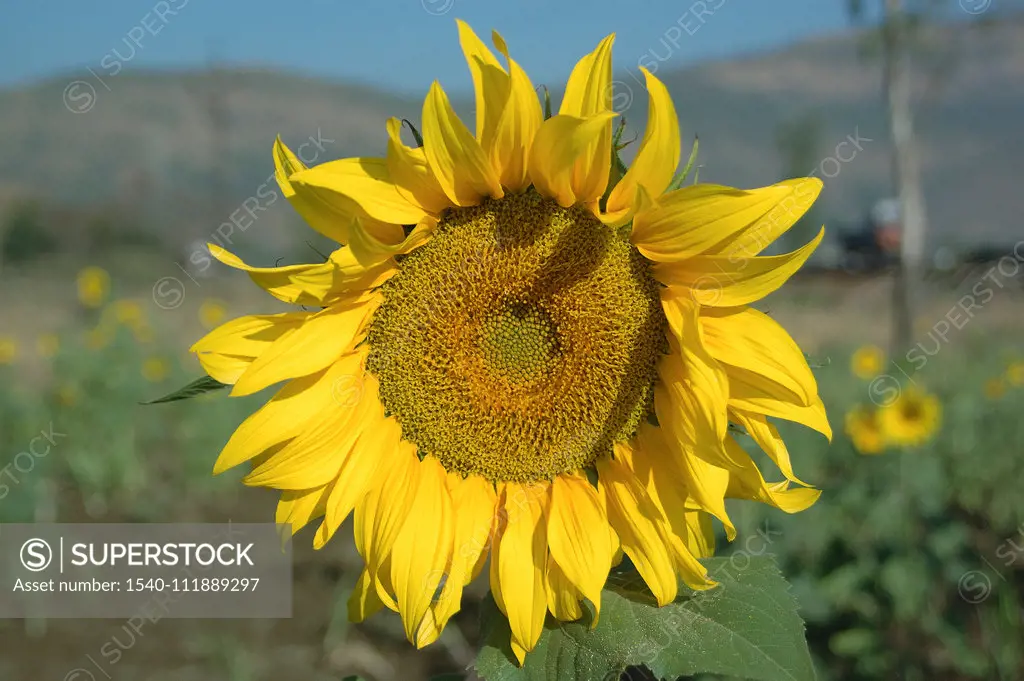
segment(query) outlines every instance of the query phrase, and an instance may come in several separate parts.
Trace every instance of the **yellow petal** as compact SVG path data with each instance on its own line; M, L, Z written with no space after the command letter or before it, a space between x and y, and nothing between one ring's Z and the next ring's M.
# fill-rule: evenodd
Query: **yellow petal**
M452 499L454 518L454 537L451 561L443 587L424 620L417 635L417 645L424 646L436 639L444 628L450 617L460 610L463 588L475 578L482 568L489 551L497 498L493 484L474 473L464 478L459 473L448 473L447 480Z
M397 118L390 118L386 125L389 138L386 157L390 176L398 191L410 202L435 215L452 205L429 167L422 148L411 148L402 143L401 136L402 121Z
M828 422L826 411L820 397L815 396L808 407L794 401L790 392L766 380L761 376L745 370L733 367L727 367L730 389L729 405L731 409L792 421L806 426L821 433L831 440L832 430Z
M203 369L209 376L224 384L233 384L245 371L255 358L251 357L207 352L198 354L198 358Z
M675 456L664 443L658 428L645 423L634 442L632 461L624 460L645 487L650 497L662 510L668 522L668 530L682 543L678 548L672 540L666 542L673 550L678 570L687 584L694 588L704 588L708 583L706 569L696 561L696 557L711 557L714 553L715 535L710 521L711 515L701 509L699 502L689 499L685 476L681 471L679 462L674 460ZM725 488L717 492L724 498ZM724 514L724 500L720 506Z
M586 118L564 115L556 115L543 122L535 136L529 158L529 175L536 189L544 196L554 199L564 208L579 202L583 203L594 199L583 191L584 187L574 180L574 169L583 155L604 135L605 128L610 126L609 120L616 115L612 112L606 112Z
M391 580L395 590L397 603L407 638L411 642L421 647L416 637L419 627L437 591L452 555L454 532L452 503L446 482L446 472L436 458L428 456L415 465L416 474L420 479L409 514L392 550L391 561Z
M711 355L721 363L745 369L789 390L797 403L807 406L817 394L816 381L801 350L784 329L766 314L751 308L710 308L699 317L706 347Z
M543 115L537 93L525 71L510 57L505 42L497 32L492 32L492 38L496 47L504 56L508 63L510 86L508 97L499 117L492 145L489 152L492 163L498 169L501 183L510 191L517 192L524 190L530 185L529 168L529 157L534 138L543 121Z
M796 513L804 510L813 504L820 496L820 490L804 487L789 488L787 481L768 484L752 461L745 470L730 472L729 497L753 500L771 505L787 513ZM726 446L738 449L743 449L731 437Z
M343 244L348 243L351 215L332 203L324 200L321 192L293 184L290 178L299 173L304 171L308 168L278 137L275 142L273 153L275 164L275 178L283 194L294 208L312 228L329 238Z
M722 522L730 541L736 536L736 528L729 516L724 502L729 481L728 470L710 463L707 456L698 456L692 447L679 440L674 431L666 427L646 427L641 427L640 436L642 450L652 462L658 463L660 467L674 473L664 476L670 479L679 479L685 486L690 499L698 507L711 514ZM722 454L723 458L736 456L735 452L729 451ZM741 464L730 461L731 468L740 468ZM726 449L723 442L721 448Z
M615 547L610 540L607 517L603 502L594 488L586 478L559 474L552 482L550 507L547 526L548 544L552 556L572 584L595 605L596 613L592 626L596 626L600 614L601 592L608 575Z
M238 379L232 391L231 395L248 395L286 379L307 375L319 371L353 349L371 316L380 303L381 295L377 293L366 299L352 303L335 305L310 316L302 325L285 333L259 356Z
M672 559L656 524L667 522L661 510L652 502L643 486L626 466L613 458L603 457L597 460L599 489L606 499L609 522L620 538L622 549L630 558L661 607L673 601L679 592Z
M508 75L493 54L469 26L464 21L457 19L460 43L473 79L475 94L476 137L485 153L489 154L494 140L499 118L507 101L510 84Z
M580 619L583 613L580 603L583 596L565 574L553 557L549 557L545 577L545 587L548 609L555 618L561 621L574 621Z
M821 241L825 233L823 228L814 240L794 252L777 256L744 257L717 255L700 255L678 263L656 263L653 269L655 277L670 288L681 288L675 295L688 295L702 305L721 307L732 307L744 305L759 300L781 287L807 260Z
M231 267L245 271L255 283L283 302L294 304L323 307L340 300L347 295L358 295L368 290L379 286L398 270L392 262L382 262L371 268L361 267L345 267L341 264L349 259L338 252L348 249L340 249L324 263L261 268L249 266L232 253L214 244L207 244L211 254L221 262Z
M312 314L305 312L244 316L225 323L213 330L194 344L189 351L195 352L205 371L212 377L222 383L234 384L255 359L270 349L274 343L301 326Z
M542 632L547 603L544 580L547 561L547 544L546 529L543 517L549 494L548 484L525 485L517 483L506 483L501 486L500 501L504 516L492 549L490 580L492 593L500 609L508 617L513 651L522 665L525 654L534 648Z
M296 435L260 461L243 480L246 485L272 487L278 489L304 490L326 485L336 477L344 462L351 454L364 420L374 400L370 399L358 399L334 404L307 421ZM333 366L324 378L336 385L343 381L355 391L370 391L376 379L366 375L361 357L351 356Z
M788 451L784 441L775 426L769 422L765 416L733 409L730 413L733 419L742 426L763 451L765 451L787 479L807 487L807 484L795 476Z
M613 33L605 38L594 51L581 59L574 68L569 78L558 114L588 119L612 111L612 47L615 37ZM572 176L572 187L577 200L584 205L595 202L603 195L607 185L611 164L612 140L612 128L609 117L603 119L603 124L598 135L592 135L583 150L577 156Z
M326 204L335 208L339 213L354 216L366 215L379 221L400 225L415 224L426 214L422 208L411 203L399 193L390 175L386 158L348 158L328 162L292 175L290 179L293 186L306 188Z
M659 376L676 409L684 414L683 418L673 420L680 436L688 445L711 444L724 440L728 426L727 410L728 388L725 371L704 345L699 322L699 307L691 301L670 295L662 289L662 306L669 324L671 353L662 357L659 366Z
M392 256L407 253L424 244L432 235L438 223L437 218L428 215L423 217L413 230L406 237L404 230L401 226L384 223L367 218L357 219L352 229L350 246L355 258L368 267L377 267L379 263L391 262Z
M380 610L384 604L378 594L374 579L368 570L364 569L361 573L356 585L350 595L347 605L349 620L356 623L364 621L370 616Z
M354 508L354 536L357 549L364 559L371 574L375 576L390 554L394 543L406 520L420 480L416 466L418 462L415 446L410 443L402 442L390 466L382 471L380 478ZM394 490L401 490L402 494L395 494Z
M493 484L476 474L471 474L463 479L461 474L449 474L448 480L456 515L455 533L456 531L455 550L452 557L452 577L461 576L463 585L468 584L479 573L490 546L497 501L497 497Z
M678 119L671 97L663 84L645 68L640 67L644 74L649 95L648 122L645 134L633 162L622 179L615 185L608 198L606 210L613 222L628 219L637 201L637 187L642 185L650 196L660 196L670 184L679 164L681 144Z
M685 522L689 531L685 541L691 552L699 558L707 558L715 555L716 537L711 520L712 516L704 511L694 511L685 513Z
M355 448L344 461L338 474L339 482L329 496L324 521L318 529L313 548L322 548L375 481L379 468L392 466L400 454L401 428L394 418L385 418L376 390L366 390L363 399L371 400L375 403L367 415Z
M234 432L218 458L213 473L217 474L253 458L268 449L297 436L309 421L361 397L361 391L365 388L361 372L345 373L348 358L342 357L332 370L327 370L289 381L274 396L270 401L246 419ZM359 358L360 367L364 363L367 350L362 348L352 354Z
M422 118L425 157L441 188L456 206L478 205L484 197L500 198L504 196L497 173L480 144L456 115L440 85L435 80L424 102Z
M795 210L793 202L807 203L808 208L820 192L821 182L815 178L803 178L752 190L743 190L712 184L700 184L684 187L657 198L653 206L637 214L632 227L631 240L646 258L661 262L676 262L702 254L723 254L732 257L733 261L757 255L800 218L807 209Z
M709 252L718 253L735 258L751 257L760 253L804 216L818 197L823 187L822 179L809 177L786 180L774 186L790 190L768 210L763 216Z
M637 482L645 491L650 502L659 510L660 516L654 519L654 525L672 561L674 569L687 585L694 589L707 589L715 584L690 547L693 542L686 518L700 512L688 510L682 491L682 484L677 468L664 448L654 449L642 442L643 438L638 438L628 445L620 444L616 449L616 458L635 478Z
M289 524L293 535L314 519L323 516L326 511L326 502L332 485L325 485L319 488L304 490L287 490L282 492L276 511L275 522L279 524Z

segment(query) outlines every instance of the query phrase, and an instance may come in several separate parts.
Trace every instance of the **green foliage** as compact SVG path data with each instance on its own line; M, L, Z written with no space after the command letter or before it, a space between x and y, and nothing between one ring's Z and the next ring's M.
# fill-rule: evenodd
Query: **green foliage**
M893 449L875 457L858 454L842 430L843 416L854 403L870 403L872 381L860 381L848 373L848 350L830 353L828 365L816 371L820 389L837 436L827 450L816 435L789 424L780 424L801 478L823 489L822 498L809 510L790 516L757 504L731 506L741 539L731 546L722 542L723 551L744 552L743 537L768 526L771 548L799 601L821 679L937 679L1004 681L1024 678L1024 624L1019 606L1024 593L1024 498L1019 491L1024 472L1019 443L1024 441L1024 388L1009 388L998 400L984 397L984 383L1003 374L1015 350L992 339L962 337L919 368L906 367L909 379L891 364L882 371L905 390L912 381L938 395L943 406L942 425L929 442L915 449ZM765 461L766 479L780 479L779 474Z
M190 399L207 393L225 388L228 386L208 376L203 376L196 379L179 389L162 397L141 403L144 405L152 405Z
M796 612L796 603L787 585L770 558L752 557L741 562L718 559L705 561L710 573L720 586L706 592L688 592L674 603L658 609L636 572L630 571L614 572L602 594L602 610L599 624L591 630L593 613L589 609L582 622L560 623L550 619L535 650L527 655L523 668L517 667L510 649L508 624L490 598L484 607L486 641L475 666L479 674L489 681L536 681L614 679L631 667L645 666L659 678L674 679L683 675L709 672L765 681L809 681L816 678L804 640L803 624Z
M13 206L4 225L0 229L0 261L9 262L18 262L25 261L56 250L56 240L45 228L39 204L32 202L20 202Z
M118 518L152 522L180 516L181 508L230 501L238 491L237 475L211 476L214 459L234 428L259 405L259 398L228 399L225 395L207 395L195 398L204 401L143 406L139 405L146 397L167 392L175 383L182 384L200 367L181 367L181 349L139 343L128 329L120 325L98 343L87 334L62 334L60 351L52 360L51 376L41 382L37 377L30 384L4 379L0 391L0 447L8 462L43 430L51 428L60 435L48 455L32 459L31 469L22 473L10 468L16 478L0 505L0 522L26 522L53 514L64 516L85 511L85 521ZM144 362L155 359L166 366L166 377L144 377ZM29 469L28 458L22 458L21 469Z

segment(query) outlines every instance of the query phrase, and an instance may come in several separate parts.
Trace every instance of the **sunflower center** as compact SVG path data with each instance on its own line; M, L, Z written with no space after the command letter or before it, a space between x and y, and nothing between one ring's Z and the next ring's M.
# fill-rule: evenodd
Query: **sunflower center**
M547 313L541 307L520 303L513 303L502 307L484 321L482 325L479 346L486 364L495 372L519 383L541 378L552 371L559 354L557 330Z
M622 231L609 229L582 207L563 208L531 191L472 207L452 209L443 216L431 241L401 260L398 273L383 285L384 300L370 325L368 368L379 378L382 403L402 426L404 438L416 444L421 453L435 455L449 471L479 474L493 481L532 482L586 467L618 441L629 439L651 411L657 359L666 349L664 319L655 282L646 263Z
M922 415L922 410L921 405L914 401L908 401L903 407L902 411L905 419L909 421L918 420Z

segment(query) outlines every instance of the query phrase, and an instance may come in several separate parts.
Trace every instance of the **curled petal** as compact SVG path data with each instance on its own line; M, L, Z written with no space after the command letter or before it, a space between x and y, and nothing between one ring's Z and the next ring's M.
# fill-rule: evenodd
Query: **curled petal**
M678 120L672 100L664 84L646 69L641 67L645 77L649 98L647 129L635 158L624 176L615 186L609 195L606 209L607 215L601 218L607 222L620 223L629 219L637 203L637 188L642 185L650 196L660 196L671 182L679 163L681 144Z
M484 197L502 198L504 194L497 174L481 145L458 118L441 86L435 81L432 85L423 105L423 132L425 157L441 188L456 206L470 206L479 204Z

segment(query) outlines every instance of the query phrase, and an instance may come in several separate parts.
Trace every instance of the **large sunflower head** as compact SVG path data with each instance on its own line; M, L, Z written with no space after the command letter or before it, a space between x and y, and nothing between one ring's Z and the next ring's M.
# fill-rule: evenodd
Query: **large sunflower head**
M821 190L817 179L792 180L749 191L707 184L671 189L681 149L676 111L664 85L645 70L650 118L631 167L623 171L614 160L610 35L572 69L558 113L546 119L534 86L495 32L492 40L501 60L461 21L458 31L476 90L475 134L455 115L443 90L435 83L424 100L420 135L406 143L399 119L388 120L385 157L341 159L309 169L278 140L274 150L278 181L286 197L314 228L342 244L324 263L271 268L252 267L216 245L210 251L284 302L313 309L238 318L215 329L193 347L207 372L243 396L283 382L275 397L240 426L221 453L215 471L251 461L247 483L283 490L276 518L296 530L320 518L313 545L322 546L351 512L365 569L348 606L356 621L385 606L400 613L409 640L420 647L433 641L460 606L462 590L489 563L490 590L511 624L513 650L520 660L538 641L546 612L561 620L579 619L584 598L600 611L600 592L613 563L628 555L661 605L676 598L679 580L695 590L713 585L699 559L713 553L712 516L734 537L724 498L752 498L794 512L813 504L819 493L799 483L772 418L798 422L832 436L814 379L798 347L776 321L748 306L781 286L805 261L822 237L785 256L758 254L802 216ZM744 429L783 473L784 481L768 483L728 427Z
M897 399L879 410L879 422L887 440L897 445L911 447L920 445L930 439L941 423L941 404L936 396L918 388L910 388L902 392Z

